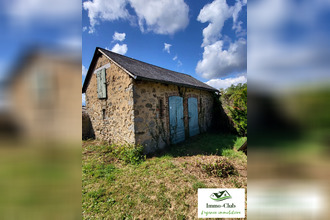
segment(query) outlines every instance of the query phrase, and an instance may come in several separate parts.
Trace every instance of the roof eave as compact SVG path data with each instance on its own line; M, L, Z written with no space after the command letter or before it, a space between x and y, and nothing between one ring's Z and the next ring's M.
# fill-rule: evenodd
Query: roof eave
M105 53L99 48L99 52L101 53L110 60L118 66L123 70L129 75L133 78L135 79L138 77L136 76L127 70L119 64L116 62Z
M83 84L82 93L85 93L87 89L89 81L90 81L92 74L93 69L94 71L94 65L95 67L98 58L101 54L108 58L110 60L123 70L134 79L137 80L141 80L155 82L170 84L186 87L192 88L209 91L212 92L219 92L219 90L210 88L195 86L181 83L177 83L169 81L163 80L159 80L147 78L145 77L137 76L128 71L127 69L120 65L111 58L105 53L101 50L103 48L96 47L94 54L87 73Z
M95 64L96 66L97 59L99 55L100 54L98 49L100 48L98 47L96 47L92 60L89 66L89 68L86 75L83 85L82 89L82 93L85 93L87 89L89 81L90 81L92 74L92 69L93 71Z
M187 87L196 89L209 91L212 92L219 92L219 90L215 89L208 88L195 86L186 84L171 82L172 81L159 80L147 78L145 77L138 76L137 75L136 80L141 80L145 81L156 82L168 84L171 84L179 86Z
M106 58L110 60L118 66L134 79L136 79L136 76L128 71L112 59L106 54L100 49L102 48L96 47L93 57L91 62L83 84L82 93L85 93L87 89L89 81L90 81L95 64L96 66L97 59L101 54L105 56Z

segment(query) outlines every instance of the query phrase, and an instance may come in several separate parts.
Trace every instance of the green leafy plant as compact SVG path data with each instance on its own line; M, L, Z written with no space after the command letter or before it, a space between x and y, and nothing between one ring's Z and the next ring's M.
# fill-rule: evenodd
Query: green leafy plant
M145 160L146 158L146 157L143 152L143 146L139 145L120 145L122 146L118 146L114 149L113 153L115 156L116 157L121 160L127 164L139 164Z
M237 131L239 135L246 136L247 134L247 84L245 83L246 84L231 85L231 87L230 87L225 90L221 90L221 97L220 99L227 115L229 116Z

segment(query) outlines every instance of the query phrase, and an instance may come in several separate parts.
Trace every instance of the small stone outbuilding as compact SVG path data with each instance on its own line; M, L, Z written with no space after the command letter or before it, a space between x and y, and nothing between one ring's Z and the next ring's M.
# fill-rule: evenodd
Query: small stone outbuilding
M95 138L117 144L142 144L145 148L145 152L151 152L166 145L178 143L190 137L206 131L210 128L212 121L214 94L217 90L210 86L188 75L172 71L105 50L97 47L86 76L82 91L85 95L86 99L86 110L90 118Z
M8 80L6 90L9 107L7 108L8 114L4 117L8 118L10 114L14 121L15 126L19 132L20 137L26 140L61 142L74 143L81 138L81 120L77 115L81 110L81 106L79 90L81 87L81 54L73 53L65 49L39 48L32 48L23 52L20 58L15 62L15 66Z

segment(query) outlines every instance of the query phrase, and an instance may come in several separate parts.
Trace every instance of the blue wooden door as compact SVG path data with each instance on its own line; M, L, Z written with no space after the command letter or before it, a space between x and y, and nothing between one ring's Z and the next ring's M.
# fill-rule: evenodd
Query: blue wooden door
M169 97L169 113L170 127L171 143L175 144L181 142L185 140L184 120L183 111L183 98L178 96L173 96Z
M190 98L188 99L188 103L189 121L189 135L192 136L196 135L200 133L199 129L198 116L198 110L197 99L195 98Z

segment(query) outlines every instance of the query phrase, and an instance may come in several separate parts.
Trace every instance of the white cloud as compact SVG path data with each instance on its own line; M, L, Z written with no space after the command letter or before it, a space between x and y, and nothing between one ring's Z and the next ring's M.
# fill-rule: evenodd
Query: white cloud
M239 1L237 1L233 7L233 16L232 14L233 20L233 27L236 25L239 13L241 11L243 4Z
M233 27L236 31L237 36L241 36L244 35L242 28L242 22L238 20L239 13L244 5L246 5L246 1L236 1L235 6L228 6L225 0L214 0L213 2L206 5L202 8L198 16L197 20L203 23L207 22L209 23L207 27L203 29L203 41L202 46L204 49L202 60L199 60L196 67L196 72L206 79L219 78L225 77L234 74L239 74L246 71L247 61L246 62L247 56L246 39L241 38L233 43L225 36L220 35L225 22L229 18L233 18Z
M126 33L121 33L115 32L113 36L113 40L116 41L121 41L125 40L126 36Z
M196 68L196 72L202 75L203 78L209 79L217 77L225 77L231 74L236 73L241 73L246 71L247 61L247 53L246 40L242 38L237 41L229 45L228 49L223 49L223 41L218 41L210 45L204 47L203 59L199 61Z
M183 29L188 25L189 21L188 13L189 9L188 5L182 0L164 0L160 1L140 0L118 0L114 1L104 0L91 0L83 3L83 8L88 11L88 16L90 20L90 24L89 33L93 33L95 30L95 26L101 21L112 21L122 19L132 20L133 18L137 20L141 31L152 31L158 34L173 34L178 31ZM134 10L137 16L130 15L126 8L129 4Z
M240 30L236 32L241 32L241 24L238 20L239 13L244 5L246 5L246 1L240 2L242 1L237 1L234 6L229 7L226 2L226 0L214 0L213 2L206 5L202 8L198 16L197 20L203 23L209 22L209 25L203 29L203 42L202 47L212 44L218 40L221 36L221 31L223 27L226 20L232 17L233 19L233 29Z
M177 55L175 55L172 60L175 61L177 61L177 65L178 67L182 66L182 62L179 60Z
M246 76L240 76L235 78L217 79L212 79L206 82L205 83L217 89L223 88L224 89L225 89L229 87L233 84L236 85L240 83L246 83L247 81L247 80Z
M326 34L323 24L324 19L317 15L330 10L330 1L303 1L269 0L267 1L259 1L251 3L248 8L249 20L249 54L248 58L249 68L249 80L257 86L252 89L259 89L263 92L269 91L281 93L287 89L303 88L307 85L317 86L317 84L329 83L329 71L330 67L329 56L330 46L328 33ZM299 34L286 27L298 27L298 30L303 30L302 34L298 31Z
M118 53L124 55L127 53L128 48L126 44L120 45L118 43L114 45L114 47L110 50L113 52Z
M127 2L127 0L118 0L114 1L102 0L93 0L91 1L87 1L83 3L83 8L88 11L88 16L90 20L90 22L89 33L93 33L95 31L95 27L99 22L99 20L104 21L112 21L120 19L128 19L130 16L126 8Z
M83 64L82 67L82 76L83 78L87 76L86 75L88 70Z
M233 25L232 29L234 29L236 34L237 35L242 33L243 32L241 24L242 26L243 22L241 21L240 21L234 24ZM244 33L245 34L246 34L245 30Z
M84 32L88 29L87 28L85 25L82 29L82 32Z
M162 49L168 53L170 53L170 47L173 45L165 43L164 44L164 49Z
M234 29L236 34L241 34L245 35L246 33L246 31L243 31L241 26L243 23L242 21L238 21L239 12L243 9L241 8L247 4L247 0L243 0L242 2L238 1L236 3L234 6L233 13L233 24L232 29Z
M85 106L86 105L85 100L85 94L82 94L82 105Z
M81 34L77 35L68 36L58 39L58 44L61 46L65 47L65 48L77 51L77 50L81 50L82 46L82 41Z
M12 20L17 24L22 24L27 25L29 24L36 25L36 23L45 23L47 24L55 22L60 23L63 21L73 20L77 20L81 12L80 7L81 1L77 0L69 0L71 1L63 0L14 0L12 1L5 1L3 5L4 9L4 12L10 15Z
M221 31L224 25L224 23L227 19L231 17L233 13L233 8L228 6L226 2L226 0L214 0L213 2L206 5L202 8L198 16L197 20L203 23L208 22L209 22L209 25L205 28L203 30L203 42L202 46L205 46L213 43L218 40L221 36Z
M135 11L138 17L138 21L141 31L144 32L145 30L154 32L158 34L173 34L178 31L184 29L189 24L189 19L188 15L189 9L188 5L182 0L163 0L159 1L141 0L129 0L131 6Z

